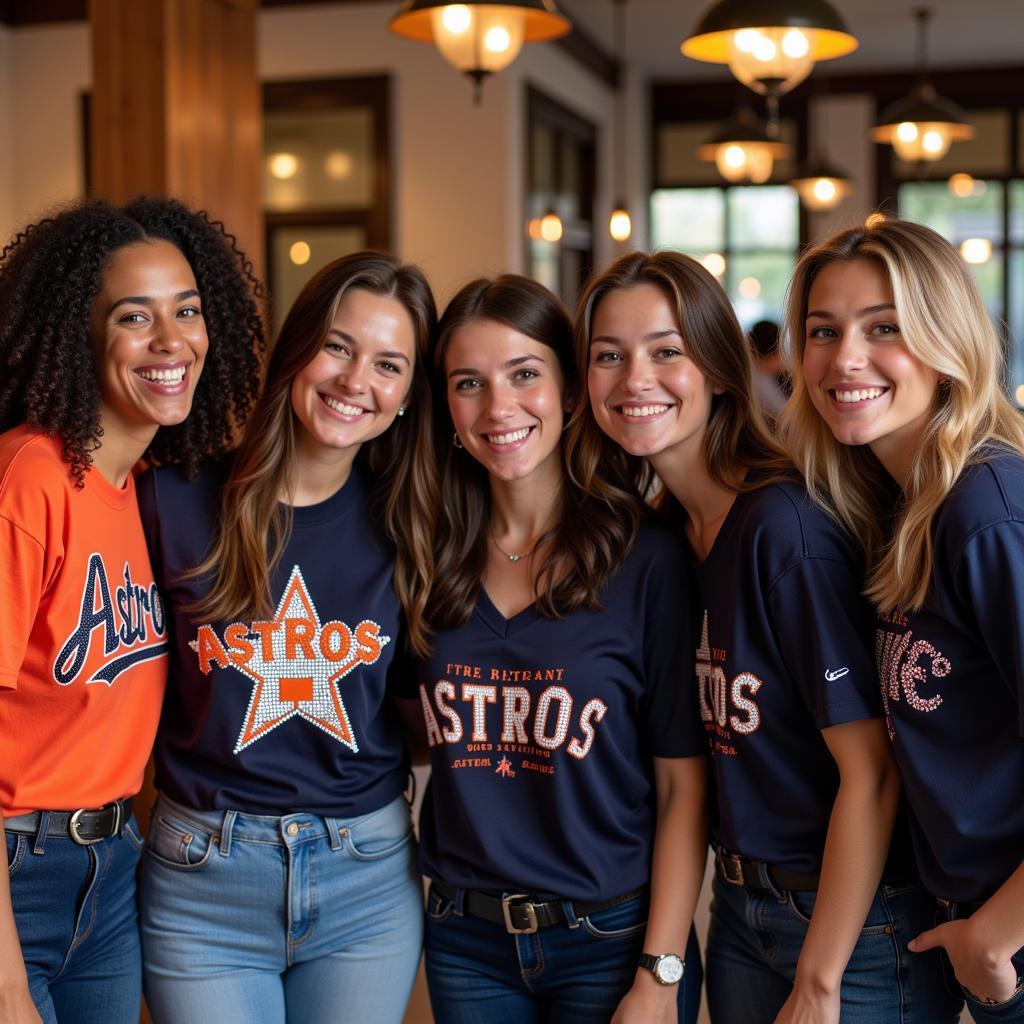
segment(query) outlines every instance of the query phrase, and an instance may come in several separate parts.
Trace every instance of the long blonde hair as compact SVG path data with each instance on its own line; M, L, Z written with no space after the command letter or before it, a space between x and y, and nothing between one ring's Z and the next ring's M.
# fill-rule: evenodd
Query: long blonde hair
M932 576L932 521L967 464L983 458L984 447L999 442L1024 453L1024 424L1001 390L1004 352L977 288L958 252L934 230L908 221L888 219L873 225L847 230L805 252L798 263L789 290L783 331L792 358L793 395L781 418L780 431L804 475L813 498L837 515L858 537L866 549L868 564L867 595L883 610L921 608ZM889 501L893 487L882 466L867 446L845 446L838 442L811 402L802 369L809 292L817 274L830 263L860 258L878 262L887 274L907 351L940 375L933 411L914 456L894 522Z

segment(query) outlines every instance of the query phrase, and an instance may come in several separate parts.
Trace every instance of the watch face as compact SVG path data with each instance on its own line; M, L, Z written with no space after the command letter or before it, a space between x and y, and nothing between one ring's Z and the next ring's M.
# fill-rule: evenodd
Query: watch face
M682 960L677 956L673 954L669 954L662 957L659 962L655 972L658 980L665 984L674 984L678 982L682 979L684 971L684 966Z

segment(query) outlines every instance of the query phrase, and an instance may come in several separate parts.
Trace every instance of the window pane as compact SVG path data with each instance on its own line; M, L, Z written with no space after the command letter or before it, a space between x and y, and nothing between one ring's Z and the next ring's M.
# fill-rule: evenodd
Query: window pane
M1019 180L1010 183L1010 242L1015 245L1024 244L1024 181Z
M900 216L929 226L957 246L970 238L985 238L995 246L1002 245L1002 184L994 181L977 180L975 184L975 193L962 198L953 194L946 182L908 183L899 186L898 201Z
M264 125L264 206L269 212L365 208L375 205L374 115L368 107L317 111L283 111L266 113Z
M798 243L799 221L798 197L790 186L733 187L728 193L728 244L731 249L756 249L795 250Z
M669 248L689 253L713 251L721 252L724 247L724 191L717 188L704 189L664 189L653 192L651 202L651 239L653 248Z
M320 269L331 261L353 252L366 248L367 242L364 229L358 226L340 225L336 226L311 226L277 227L271 230L270 247L271 279L273 283L272 305L275 332L283 321L285 315L304 284Z
M734 254L729 259L725 284L741 324L748 329L759 320L770 320L779 325L781 320L785 291L795 263L795 256L791 254L762 252Z
M1018 405L1024 407L1024 249L1011 250L1010 261L1008 332L1009 358L1009 370L1008 389L1011 397L1016 399Z

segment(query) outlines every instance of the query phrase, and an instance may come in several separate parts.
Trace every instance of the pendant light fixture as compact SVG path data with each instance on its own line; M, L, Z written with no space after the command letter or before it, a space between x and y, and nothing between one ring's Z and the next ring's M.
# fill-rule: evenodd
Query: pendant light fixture
M426 42L434 42L446 60L473 80L475 102L480 102L482 83L487 76L503 69L515 59L524 43L554 39L566 34L572 28L569 20L558 10L554 0L477 0L471 3L449 3L444 0L404 0L402 7L389 23L390 30L400 36Z
M893 103L882 111L870 136L875 142L892 145L898 157L907 162L935 161L941 159L948 151L952 142L970 139L974 136L974 129L964 111L955 103L937 95L927 73L927 29L931 11L926 7L917 7L913 13L918 25L918 81L909 95Z
M768 181L771 176L775 160L790 156L790 147L779 140L776 133L761 123L749 108L741 107L732 118L721 127L708 142L698 148L698 156L701 160L713 161L722 177L732 183L749 181L758 185Z
M625 113L626 69L625 7L627 0L614 0L614 33L618 50L618 63L619 79L615 105L617 169L619 196L609 220L609 234L616 242L626 242L632 234L632 221L625 199L625 191L627 155L627 147L625 143L626 119Z
M809 75L815 63L844 56L857 48L859 42L849 31L841 17L827 0L720 0L702 14L691 34L681 43L681 51L685 56L701 61L726 64L741 83L758 93L775 98L791 90Z
M832 165L822 160L815 159L799 169L797 175L788 182L795 188L801 201L808 209L818 212L832 209L851 192L851 182L844 174Z

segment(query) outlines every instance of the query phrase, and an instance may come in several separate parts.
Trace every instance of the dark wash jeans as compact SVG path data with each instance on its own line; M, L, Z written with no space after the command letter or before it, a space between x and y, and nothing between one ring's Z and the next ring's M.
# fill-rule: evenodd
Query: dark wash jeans
M500 925L461 913L460 899L447 899L432 888L427 903L426 972L436 1024L606 1024L633 983L644 940L648 911L647 896L638 897L576 921L571 913L572 924L558 924L524 935L510 934ZM679 1024L695 1024L699 1010L702 974L695 932L691 931L685 957L686 971L679 988Z
M982 1002L968 990L962 987L956 979L952 965L943 949L941 953L945 982L953 998L966 1005L976 1024L1024 1024L1024 948L1012 958L1018 973L1018 983L1016 991L1008 1000L996 1004ZM944 903L935 913L934 925L970 917L978 906L956 903Z
M138 1024L141 1000L141 962L135 878L142 842L133 818L120 835L89 846L80 846L68 837L6 833L10 888L15 920L28 975L31 995L44 1024L125 1024Z
M817 896L812 892L758 890L732 885L715 878L707 954L708 999L713 1024L771 1024L791 992L797 963ZM915 955L906 948L910 940L933 925L935 902L919 885L883 886L877 891L840 986L842 1024L957 1024L961 1000L954 999L943 982L941 962L937 950Z

